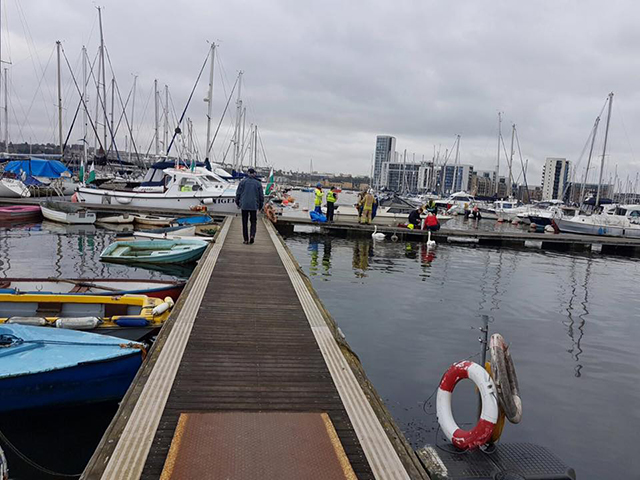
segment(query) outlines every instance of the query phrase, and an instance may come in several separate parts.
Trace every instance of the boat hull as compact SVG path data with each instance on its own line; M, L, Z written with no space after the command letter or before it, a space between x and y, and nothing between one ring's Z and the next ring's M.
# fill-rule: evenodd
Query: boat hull
M124 396L142 362L140 350L132 350L130 355L113 359L91 362L57 370L0 379L0 391L2 391L2 402L0 402L0 412L5 412L38 408L63 406L119 400Z
M36 220L42 217L40 207L34 206L27 206L15 205L17 206L0 207L0 222L16 222Z
M142 295L162 299L168 296L176 301L185 286L185 282L169 281L122 279L66 279L66 281L58 279L15 278L0 279L0 293L43 293L110 296L115 294L120 295Z
M42 216L43 215L45 219L55 222L72 225L83 224L81 225L94 224L96 220L96 216L94 212L81 211L74 213L65 212L46 207L45 205L41 205Z
M113 191L101 189L79 188L78 193L79 200L88 204L109 205L124 205L135 207L192 211L203 206L207 206L207 213L236 214L240 212L235 203L235 192L231 195L218 195L195 192L188 194L169 196L163 193L143 192L133 192Z
M601 236L623 237L626 230L622 227L601 225L577 222L563 219L556 219L555 221L561 232Z
M135 265L160 264L184 264L194 262L200 258L209 244L201 240L159 240L124 242L115 242L107 247L102 253L100 257L102 261ZM177 247L183 247L180 249L172 250ZM190 248L183 248L186 246Z
M24 183L18 180L14 179L10 179L0 179L0 197L7 198L13 198L30 197L30 193L28 189Z

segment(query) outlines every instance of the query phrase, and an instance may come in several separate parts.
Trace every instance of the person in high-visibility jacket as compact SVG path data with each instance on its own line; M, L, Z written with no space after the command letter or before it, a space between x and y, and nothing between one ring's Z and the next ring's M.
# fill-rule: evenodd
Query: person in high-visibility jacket
M335 203L337 200L337 195L335 191L334 191L336 187L332 186L326 195L327 209L327 222L333 222L334 218L334 211Z
M375 199L370 189L365 195L362 201L363 207L363 211L361 219L361 223L366 224L370 224L372 219L372 212L373 206Z
M315 212L322 214L322 209L321 209L323 197L323 193L322 186L319 182L314 190L315 198L314 202L315 208Z

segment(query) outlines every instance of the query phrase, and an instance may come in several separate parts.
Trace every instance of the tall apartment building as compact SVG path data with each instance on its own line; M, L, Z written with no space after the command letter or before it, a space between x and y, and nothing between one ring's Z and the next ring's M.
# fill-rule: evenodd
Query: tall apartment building
M376 145L374 157L373 182L372 181L374 187L379 187L385 185L382 181L382 167L384 163L394 161L396 145L396 141L395 137L389 136L377 136L376 141Z
M555 199L562 200L568 182L570 166L570 162L564 158L559 158L549 157L546 160L542 175L542 200L551 200Z
M461 191L469 192L471 185L471 180L474 169L472 165L445 165L444 167L440 167L439 176L439 190L441 190L443 194L449 194Z

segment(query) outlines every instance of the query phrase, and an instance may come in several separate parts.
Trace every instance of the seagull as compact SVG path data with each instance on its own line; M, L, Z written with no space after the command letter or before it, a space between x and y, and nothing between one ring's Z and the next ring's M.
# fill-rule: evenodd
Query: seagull
M374 231L371 236L373 240L384 240L385 238L385 234L383 233L378 233L377 230L377 225L375 225Z

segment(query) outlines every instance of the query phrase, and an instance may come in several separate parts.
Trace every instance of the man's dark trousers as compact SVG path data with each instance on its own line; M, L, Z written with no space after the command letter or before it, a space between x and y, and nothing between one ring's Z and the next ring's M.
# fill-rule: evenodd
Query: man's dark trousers
M327 221L332 222L334 219L334 206L335 208L334 202L327 202Z
M244 241L248 242L250 238L255 238L256 234L257 222L257 210L242 210L242 228ZM250 217L251 222L250 231L250 237L248 231L248 221Z

